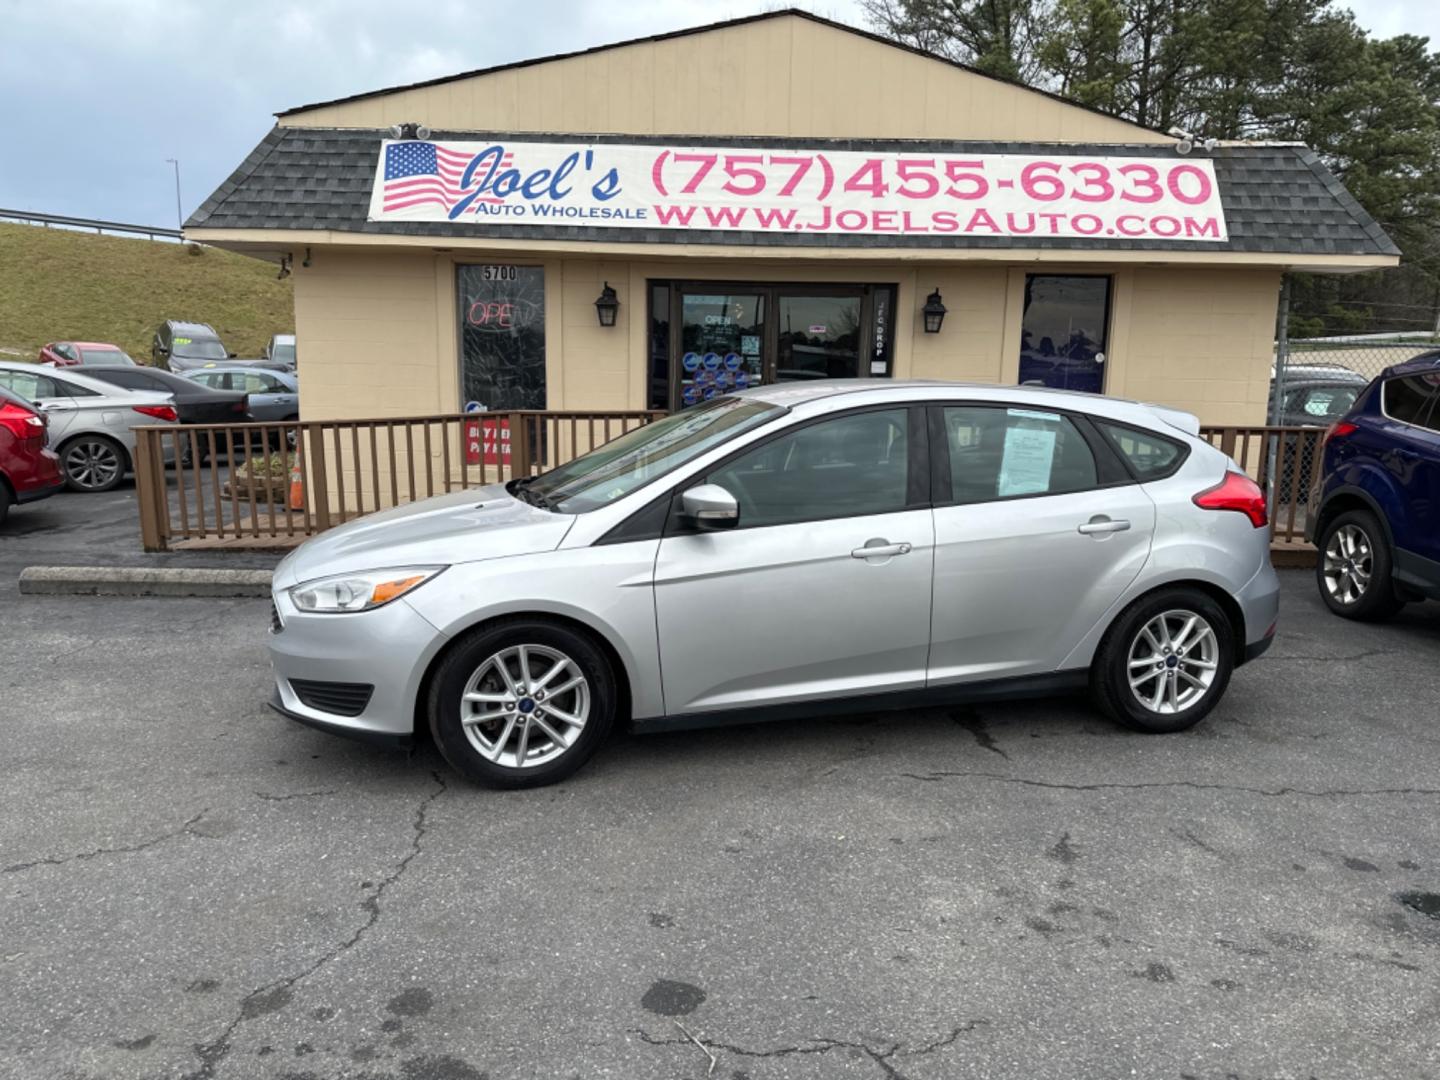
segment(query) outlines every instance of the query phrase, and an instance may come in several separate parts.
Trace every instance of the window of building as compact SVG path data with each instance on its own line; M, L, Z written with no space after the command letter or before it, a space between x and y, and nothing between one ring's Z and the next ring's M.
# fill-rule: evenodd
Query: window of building
M461 402L476 402L490 410L542 409L546 408L545 354L545 297L543 268L511 265L465 265L457 267L460 328Z
M957 406L942 409L949 452L951 500L958 505L1024 496L1047 495L1087 490L1099 486L1096 460L1081 432L1062 414L1037 410L991 406Z
M1108 336L1111 282L1109 277L1088 275L1030 275L1026 279L1022 321L1019 384L1102 393Z
M889 375L893 360L895 285L810 285L697 282L652 282L650 290L650 369L651 407L683 408L733 390L777 382Z
M807 521L897 512L906 509L908 473L908 409L861 412L818 422L764 444L711 474L707 480L723 487L735 497L740 509L740 527L759 527Z

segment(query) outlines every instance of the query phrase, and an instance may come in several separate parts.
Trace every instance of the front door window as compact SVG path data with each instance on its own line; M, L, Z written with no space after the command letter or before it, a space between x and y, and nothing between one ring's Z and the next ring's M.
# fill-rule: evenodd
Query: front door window
M727 392L760 384L764 379L765 360L763 346L767 296L762 293L714 292L710 293L687 293L681 296L679 393L681 405L689 406Z

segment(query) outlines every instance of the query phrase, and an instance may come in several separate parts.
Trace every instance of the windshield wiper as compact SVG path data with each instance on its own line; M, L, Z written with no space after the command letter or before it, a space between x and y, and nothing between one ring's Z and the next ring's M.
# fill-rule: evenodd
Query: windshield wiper
M554 510L553 500L545 493L533 490L530 486L538 478L534 477L527 477L513 481L511 485L511 492L516 498L529 504L547 510Z

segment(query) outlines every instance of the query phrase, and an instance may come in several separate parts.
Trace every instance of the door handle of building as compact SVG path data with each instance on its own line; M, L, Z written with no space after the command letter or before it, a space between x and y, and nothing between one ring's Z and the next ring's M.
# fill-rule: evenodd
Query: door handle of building
M1113 520L1102 516L1097 516L1088 522L1077 527L1078 532L1085 535L1106 534L1125 531L1131 529L1131 524L1128 520L1118 519Z
M861 559L886 558L907 554L912 550L912 545L907 542L892 543L882 538L876 538L867 541L863 547L852 550L851 554L852 558Z

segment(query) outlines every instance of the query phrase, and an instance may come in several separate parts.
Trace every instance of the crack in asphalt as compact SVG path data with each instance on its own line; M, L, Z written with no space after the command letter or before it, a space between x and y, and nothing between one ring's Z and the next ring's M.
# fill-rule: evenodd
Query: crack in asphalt
M285 794L274 794L258 791L253 792L257 797L266 801L279 802L307 798L312 798L337 794L339 789L326 789L312 792L300 792Z
M239 1011L216 1039L207 1044L195 1044L194 1051L200 1062L199 1068L184 1075L183 1080L210 1080L231 1049L231 1040L235 1032L246 1020L280 1011L290 1000L295 986L358 944L377 923L381 914L380 900L386 891L403 877L410 864L421 852L423 840L428 830L426 819L429 808L448 788L439 772L431 772L438 787L417 805L412 824L413 834L410 849L398 862L392 871L379 881L360 906L367 914L367 919L345 940L296 973L277 979L254 990L241 999Z
M26 862L14 864L0 868L0 873L14 873L40 866L59 866L75 861L87 861L104 855L117 854L128 854L143 851L180 836L191 833L193 828L211 809L207 807L177 828L137 844L97 849L91 851L58 857L47 857Z
M1440 788L1424 788L1420 787L1316 790L1285 786L1274 789L1192 781L1158 781L1154 782L1074 784L1036 780L984 771L937 771L928 774L898 773L900 777L925 782L934 782L950 778L990 779L998 782L1056 790L1075 791L1134 790L1183 788L1210 791L1228 791L1253 794L1266 797L1280 797L1292 795L1317 798L1334 798L1359 796L1408 795L1440 795Z
M1305 661L1343 662L1365 659L1385 655L1395 655L1399 651L1391 649L1373 649L1360 652L1353 655L1339 656L1323 656L1299 654L1269 655L1263 658L1264 662L1269 663L1294 660Z
M953 1028L949 1034L916 1049L906 1050L903 1040L878 1048L868 1043L822 1037L815 1037L801 1044L761 1050L720 1042L697 1035L695 1039L657 1038L642 1029L629 1029L648 1045L689 1047L698 1042L704 1047L750 1058L773 1058L794 1055L824 1054L837 1049L850 1049L867 1055L882 1071L887 1080L908 1080L892 1063L893 1057L918 1058L954 1044L960 1036L988 1023L985 1019L973 1019Z
M989 730L988 722L974 710L958 710L951 713L951 718L961 727L969 732L981 748L991 751L1009 760L1009 755L997 742Z

